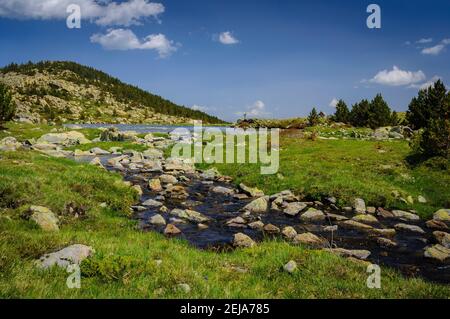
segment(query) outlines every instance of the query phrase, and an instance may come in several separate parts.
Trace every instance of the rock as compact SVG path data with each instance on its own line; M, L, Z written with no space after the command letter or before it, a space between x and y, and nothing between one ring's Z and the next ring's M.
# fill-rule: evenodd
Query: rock
M295 261L291 260L283 266L284 271L288 272L289 273L293 273L296 269L297 271L297 263Z
M443 222L438 220L430 220L426 222L426 225L428 228L442 230L446 230L450 228Z
M181 233L181 229L180 231L175 225L171 224L167 224L167 225L164 230L164 234L168 236L175 235L177 235Z
M365 231L374 229L373 228L373 227L366 224L361 223L353 220L346 220L348 221L344 221L339 224L340 225L344 228L351 229L360 230Z
M368 214L372 214L372 215L376 213L376 208L372 206L368 206L366 209Z
M40 268L46 269L51 267L56 266L64 268L72 264L79 264L85 259L94 254L95 251L92 247L80 244L74 244L56 252L44 255L36 262L37 266Z
M415 221L420 220L420 217L418 215L400 210L393 210L392 213L395 219L396 218L401 220L410 221Z
M443 262L450 258L450 249L438 244L435 245L431 246L425 248L424 255L427 258L429 258L437 260L441 262Z
M264 196L264 192L257 188L255 188L249 187L242 183L240 183L239 186L240 190L247 195L251 197L260 197Z
M325 219L325 216L323 212L314 208L309 208L306 212L301 215L300 218L303 221L308 222L312 222L321 221Z
M344 213L348 213L346 214L353 212L353 208L351 207L343 207L342 209Z
M22 145L22 144L17 141L16 138L12 137L4 137L0 142L0 151L15 151L23 146Z
M147 208L143 206L131 206L131 207L134 211L138 211L139 212L147 210Z
M394 226L395 229L398 230L407 231L421 234L425 234L425 232L421 227L414 225L405 224L403 223L399 223Z
M325 242L317 236L309 232L308 233L304 233L296 235L293 240L293 243L296 244L300 244L317 245L321 245Z
M99 157L95 157L95 158L91 160L89 164L102 168L104 168Z
M296 235L297 237L297 232L294 228L290 226L287 226L283 228L282 233L283 236L288 239L291 240L295 238Z
M233 244L236 247L247 248L255 246L256 244L250 237L242 233L238 233L234 235Z
M355 198L353 202L353 208L355 213L358 214L365 214L366 212L366 205L363 199L359 198Z
M376 240L376 241L380 246L388 248L395 247L397 246L397 243L392 240L382 237L378 237Z
M205 216L198 212L192 210L186 209L184 210L176 208L169 212L172 215L191 221L191 222L202 223L209 221L209 218Z
M187 199L189 195L183 186L179 185L175 185L177 186L172 186L168 187L166 191L166 195L172 199L177 199L182 200Z
M291 216L295 216L308 206L305 203L301 202L294 202L287 204L287 205L283 211L286 214Z
M209 228L209 226L205 224L201 223L200 222L197 226L199 230L204 230Z
M133 185L132 188L137 192L140 197L141 195L142 197L143 193L142 189L140 185Z
M259 198L254 200L245 206L244 209L245 210L249 211L249 212L257 214L258 213L263 213L267 212L268 208L268 199L265 197L261 197Z
M418 198L418 202L421 203L427 203L427 202L426 198L421 195L419 195Z
M185 293L190 293L191 289L189 285L185 283L180 283L182 284L178 284L178 288L181 290Z
M326 248L325 250L333 253L343 257L353 257L359 259L365 260L366 259L370 256L371 252L367 250L352 250L340 248Z
M161 213L168 213L169 211L169 209L165 206L164 205L160 207L159 210Z
M328 213L327 212L326 216L329 220L334 221L341 221L348 220L348 218L344 216L336 214Z
M260 221L254 221L256 222L249 223L248 226L252 229L262 230L264 226L264 223Z
M158 192L162 191L162 188L161 183L159 178L154 178L149 180L149 187L151 191Z
M60 230L58 225L59 221L56 215L49 209L45 207L41 206L31 206L29 210L31 214L30 216L30 220L31 220L37 224L42 230L47 231L56 231Z
M230 227L238 227L245 228L247 227L246 222L242 217L236 217L231 219L226 222L226 225Z
M396 231L395 229L387 228L383 229L373 228L372 229L368 229L368 231L371 235L376 236L392 237L396 235Z
M434 231L433 234L437 242L446 248L450 248L450 234L445 232L439 231Z
M377 218L372 215L364 214L360 214L362 215L357 215L352 218L352 220L359 222L372 223L378 223L378 222Z
M212 168L203 172L200 176L202 179L206 180L210 180L210 181L214 180L217 176L220 176L220 174L217 170L216 168Z
M433 220L445 222L450 222L450 209L441 209L437 211L433 214Z
M37 140L37 144L41 143L54 144L64 146L70 146L82 144L86 144L91 142L81 133L76 131L69 131L71 132L59 133L49 133L42 136Z
M280 233L280 228L279 228L276 226L272 224L266 224L263 228L264 231L271 234L276 234Z
M234 194L234 190L229 188L220 186L215 186L217 187L212 188L212 192L225 195L230 195Z
M95 155L106 155L110 154L109 152L102 149L98 147L96 147L91 149L90 148L90 152Z
M164 218L159 214L155 214L157 215L152 216L149 221L151 225L166 225L166 222Z
M147 206L150 207L155 208L163 206L163 203L160 202L153 199L149 199L142 203L143 206Z
M327 226L323 227L323 231L330 232L334 232L338 231L338 225L329 225L331 226Z
M84 151L77 149L76 149L73 154L75 157L86 156L92 156L93 154L89 151Z
M243 200L248 198L249 197L245 194L243 194L237 193L239 194L235 194L234 193L233 198L240 200Z
M159 178L160 182L164 184L174 184L178 183L178 181L176 177L172 175L164 174L162 175L160 175Z
M394 216L395 215L391 212L384 209L380 207L377 210L377 215L382 217L385 218L393 218Z

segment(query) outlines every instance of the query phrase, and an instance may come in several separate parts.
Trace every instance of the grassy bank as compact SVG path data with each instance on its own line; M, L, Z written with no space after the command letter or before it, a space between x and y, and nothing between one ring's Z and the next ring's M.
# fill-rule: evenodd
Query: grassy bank
M78 164L66 159L56 159L24 151L0 154L0 192L2 196L0 226L0 298L67 298L84 297L162 298L182 297L189 298L403 298L447 297L450 292L450 287L428 283L420 279L405 279L396 272L388 269L382 269L382 289L367 289L366 284L366 267L363 263L344 259L322 251L311 250L275 241L267 241L255 248L227 253L216 253L197 250L180 240L168 239L159 234L142 232L136 229L136 223L127 217L130 205L134 202L136 194L121 182L121 177L84 164ZM82 277L82 289L67 289L66 284L67 273L61 269L42 271L35 268L32 262L44 253L53 251L75 243L90 245L96 250L95 256L81 265ZM56 233L46 233L21 218L21 213L31 204L49 206L62 220L61 230ZM70 202L87 210L84 218L75 218L65 213L65 205ZM282 266L289 260L295 260L299 266L298 272L291 274L281 271ZM177 287L181 283L188 283L192 290L187 293ZM101 208L100 203L108 203L106 208ZM163 261L158 267L156 260Z

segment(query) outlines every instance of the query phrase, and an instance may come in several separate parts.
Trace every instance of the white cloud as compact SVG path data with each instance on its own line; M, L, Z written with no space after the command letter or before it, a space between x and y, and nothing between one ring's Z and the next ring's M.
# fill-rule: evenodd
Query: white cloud
M239 40L233 36L231 32L227 31L225 32L220 33L219 37L219 41L223 44L228 45L236 44L239 43Z
M414 84L410 85L410 88L416 88L421 90L426 89L434 85L434 84L437 80L442 79L441 77L436 75L437 76L433 76L431 79L424 83L418 84Z
M141 40L129 29L109 29L106 34L93 34L90 39L92 43L99 43L104 49L111 50L132 50L136 49L149 50L156 50L161 58L166 57L177 50L177 48L172 41L168 40L163 34L153 34L148 36Z
M420 70L416 72L402 70L395 66L394 66L392 70L384 70L377 73L369 82L385 85L392 86L398 86L409 85L413 84L418 83L426 79L425 74Z
M192 110L196 110L204 112L208 110L210 108L202 106L200 106L195 104L192 106L191 107Z
M432 38L423 38L417 41L416 42L416 43L421 44L431 43L433 40Z
M247 107L247 111L245 112L237 112L234 114L241 116L245 114L250 117L263 117L271 114L271 113L266 111L266 107L264 102L260 100L256 100L252 105L248 106Z
M339 101L335 98L333 98L329 104L329 106L335 108L337 105Z
M120 25L125 26L140 24L143 19L150 17L156 18L166 10L163 5L159 3L153 3L148 0L131 0L119 3L106 0L100 1L90 0L0 0L0 17L23 19L35 19L39 20L62 19L66 19L68 15L66 11L67 7L71 4L78 4L81 8L82 18L92 21L99 25L106 26Z
M446 38L448 39L444 39L440 42L445 45L449 45L450 43L450 38Z
M438 44L438 45L431 47L422 49L421 53L427 55L436 55L440 54L445 47L445 45L443 44Z

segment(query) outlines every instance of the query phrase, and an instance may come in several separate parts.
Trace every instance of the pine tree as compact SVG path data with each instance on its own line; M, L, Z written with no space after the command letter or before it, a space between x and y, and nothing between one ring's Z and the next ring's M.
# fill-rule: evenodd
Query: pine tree
M396 126L399 125L400 121L399 116L398 118L398 113L395 111L392 112L391 120L391 124L392 126Z
M350 114L350 124L356 127L364 127L368 125L369 113L369 111L370 103L365 99L360 102L353 105Z
M15 104L13 103L11 94L8 89L6 85L0 83L0 129L2 126L2 124L12 119L15 113Z
M341 99L340 99L337 104L336 107L336 111L333 117L334 122L349 123L350 117L350 112L345 102Z
M315 107L311 110L311 111L308 117L308 121L310 126L313 126L318 124L320 120L319 116Z
M381 94L377 94L370 104L368 112L368 121L367 125L374 129L380 127L387 126L391 124L391 111L388 105L384 100Z

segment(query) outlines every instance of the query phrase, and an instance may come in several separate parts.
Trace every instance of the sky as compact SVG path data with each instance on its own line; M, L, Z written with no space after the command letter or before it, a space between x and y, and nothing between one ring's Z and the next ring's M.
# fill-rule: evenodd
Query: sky
M68 60L95 67L124 81L185 106L204 111L231 122L246 113L249 117L287 118L307 115L313 107L332 115L337 99L343 99L350 105L364 98L370 99L381 92L393 110L406 111L411 98L420 90L439 78L449 85L450 81L450 0L374 0L370 1L354 0L277 1L273 0L126 0L0 0L0 65L45 60ZM377 4L381 12L381 28L369 29L367 25L367 6L372 3ZM72 11L67 9L70 4L78 4L81 10L81 28L68 28L67 19Z

